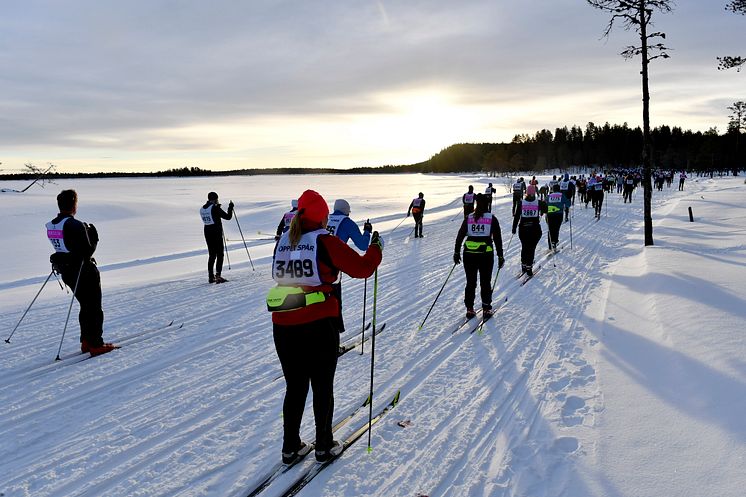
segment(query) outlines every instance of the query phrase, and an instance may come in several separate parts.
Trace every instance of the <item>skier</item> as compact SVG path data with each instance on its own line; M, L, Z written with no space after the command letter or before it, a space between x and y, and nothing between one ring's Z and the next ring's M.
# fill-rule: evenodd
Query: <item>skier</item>
M349 216L351 210L348 202L343 199L337 199L334 204L334 211L329 217L326 228L329 233L340 238L346 245L351 238L357 248L362 251L368 250L372 230L372 226L368 220L364 224L363 233L361 233L358 226ZM342 309L341 279L332 284L334 295L337 299L339 304L338 330L340 334L345 331Z
M313 388L313 408L316 428L315 453L317 461L325 462L343 451L340 442L333 440L332 428L333 410L333 387L339 341L339 334L336 328L339 307L331 287L341 271L355 278L370 277L381 262L383 242L376 231L372 235L367 252L361 256L335 236L330 235L325 228L329 211L325 200L316 191L306 190L298 200L298 211L289 230L281 236L273 256L273 278L278 284L267 293L267 308L272 312L273 334L277 354L281 364L286 385L283 407L283 429L282 462L289 465L311 451L312 447L301 440L299 432L309 386Z
M462 201L464 212L464 216L465 220L470 213L474 211L475 195L474 190L472 185L469 185L468 190L469 191L462 196Z
M57 198L59 213L52 221L46 223L47 236L56 252L50 256L50 261L55 272L60 274L65 284L73 289L75 297L80 304L79 319L81 352L95 356L107 353L119 347L111 343L105 343L102 338L104 315L102 308L102 294L99 271L95 260L92 256L96 249L99 239L97 230L93 224L84 223L74 218L77 211L78 197L75 190L70 189L61 191Z
M600 219L602 206L604 199L604 181L600 174L599 174L594 184L593 191L593 203L595 210L595 216L597 220Z
M279 223L276 231L275 240L279 240L280 236L289 229L290 224L297 211L297 206L298 202L296 198L291 201L291 210L285 213Z
M679 175L679 186L678 190L683 192L684 188L684 184L687 177L686 173L682 170Z
M516 208L520 203L526 189L526 186L523 177L519 177L519 178L512 186L513 200L512 215L515 215Z
M466 277L466 283L464 300L467 320L473 318L476 314L473 307L478 273L480 284L483 318L488 319L493 313L491 304L492 296L491 279L494 262L493 252L497 252L498 260L498 268L503 268L504 260L500 226L496 217L487 211L488 200L485 195L477 194L477 205L475 211L464 220L457 235L453 259L455 264L462 262L460 254L462 243L464 243L463 260Z
M492 183L490 182L486 188L485 191L485 195L487 196L488 202L488 211L491 212L491 210L493 195L497 190L494 188Z
M540 220L540 216L547 212L547 206L545 202L536 198L536 194L535 187L532 185L527 188L526 196L522 201L513 219L512 233L515 234L520 224L519 238L522 244L521 258L522 268L521 274L528 274L529 277L533 276L533 265L535 254L535 249L542 235Z
M423 237L422 230L422 221L424 213L425 205L424 194L421 192L419 192L418 197L412 200L408 209L407 214L407 218L411 214L413 217L415 222L415 226L414 230L415 234L415 238L419 237Z
M546 220L548 225L549 235L548 239L549 249L556 252L557 246L559 239L559 233L563 220L563 213L569 210L570 201L561 190L561 185L555 185L553 192L548 195L547 200L547 211Z
M222 267L223 263L224 239L222 223L222 219L228 220L232 219L234 204L230 201L227 213L223 211L218 201L218 194L214 192L209 192L207 201L200 210L200 214L204 224L204 234L208 249L208 279L209 283L223 283L229 281L221 276ZM213 272L213 264L215 264L215 272Z
M568 173L565 173L564 177L559 183L559 190L564 196L567 201L565 204L565 221L566 223L569 219L570 206L575 194L575 187L574 183L570 179Z
M624 203L628 203L626 202L632 203L632 194L635 187L635 179L632 173L630 173L625 177L624 184L623 197Z

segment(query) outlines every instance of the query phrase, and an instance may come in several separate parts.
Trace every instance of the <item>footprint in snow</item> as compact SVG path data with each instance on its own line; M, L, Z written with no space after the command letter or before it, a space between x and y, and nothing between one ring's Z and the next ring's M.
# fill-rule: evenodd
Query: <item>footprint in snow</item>
M577 438L573 437L559 437L554 442L554 449L560 452L571 454L578 450L579 446L579 442Z

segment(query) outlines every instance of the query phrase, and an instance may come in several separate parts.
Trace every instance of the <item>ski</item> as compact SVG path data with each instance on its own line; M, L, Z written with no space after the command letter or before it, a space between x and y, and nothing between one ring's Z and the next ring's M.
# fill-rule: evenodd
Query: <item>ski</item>
M481 310L477 310L475 316L473 317L464 317L460 322L451 332L452 335L458 332L469 324L473 322L473 320L479 316L481 312Z
M542 266L538 265L532 272L532 275L526 275L526 276L521 282L520 286L523 286L529 281L540 271Z
M285 492L280 495L283 497L291 497L295 495L309 483L324 469L330 465L342 455L345 451L368 431L369 427L368 421L367 421L342 442L342 449L339 454L322 463L317 463L312 466L295 481ZM400 398L400 391L397 391L393 399L376 414L370 421L371 426L376 423L388 413L392 409L396 406Z
M344 344L340 344L338 351L338 357L339 357L352 350L363 343L367 342L370 338L371 334L369 334L362 338L359 336L352 339ZM384 323L380 328L376 329L374 335L380 334L386 327L386 323Z
M315 442L310 442L311 450L306 454L297 458L291 464L285 464L281 462L272 467L260 483L258 483L251 492L247 494L247 497L254 497L260 493L274 482L277 478L286 473L303 461L307 455L314 451ZM336 431L345 425L369 403L370 397L366 397L366 399L332 427L332 432Z

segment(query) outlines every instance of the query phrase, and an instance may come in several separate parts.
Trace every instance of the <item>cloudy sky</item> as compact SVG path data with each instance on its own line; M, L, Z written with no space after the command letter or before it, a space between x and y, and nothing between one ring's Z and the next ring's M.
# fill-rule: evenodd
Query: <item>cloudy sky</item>
M585 0L295 0L1 0L0 17L0 169L9 172L22 169L24 163L55 163L60 171L148 171L187 166L220 169L300 166L337 168L417 163L453 143L509 141L515 134L590 122L641 124L639 59L625 61L618 52L635 42L634 34L617 27L608 39L601 38L609 16L588 6ZM666 32L672 58L654 61L651 67L652 122L703 131L715 126L724 132L728 116L727 106L746 97L746 72L717 71L716 56L746 54L746 17L724 11L727 0L676 0L674 13L656 16L655 29Z

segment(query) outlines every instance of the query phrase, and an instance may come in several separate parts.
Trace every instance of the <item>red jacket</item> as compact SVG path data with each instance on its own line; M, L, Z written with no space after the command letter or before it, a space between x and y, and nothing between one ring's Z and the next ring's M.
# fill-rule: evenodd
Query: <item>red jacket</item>
M328 293L325 302L310 305L296 310L272 313L272 323L280 325L299 325L329 317L337 317L339 313L339 304L336 298L330 294L332 289L331 285L337 278L340 270L354 278L366 278L372 275L382 260L382 254L379 246L371 244L364 255L360 255L337 237L330 235L319 235L318 240L319 245L318 260L319 275L322 282L329 283L318 287L303 287L311 291L321 290Z

